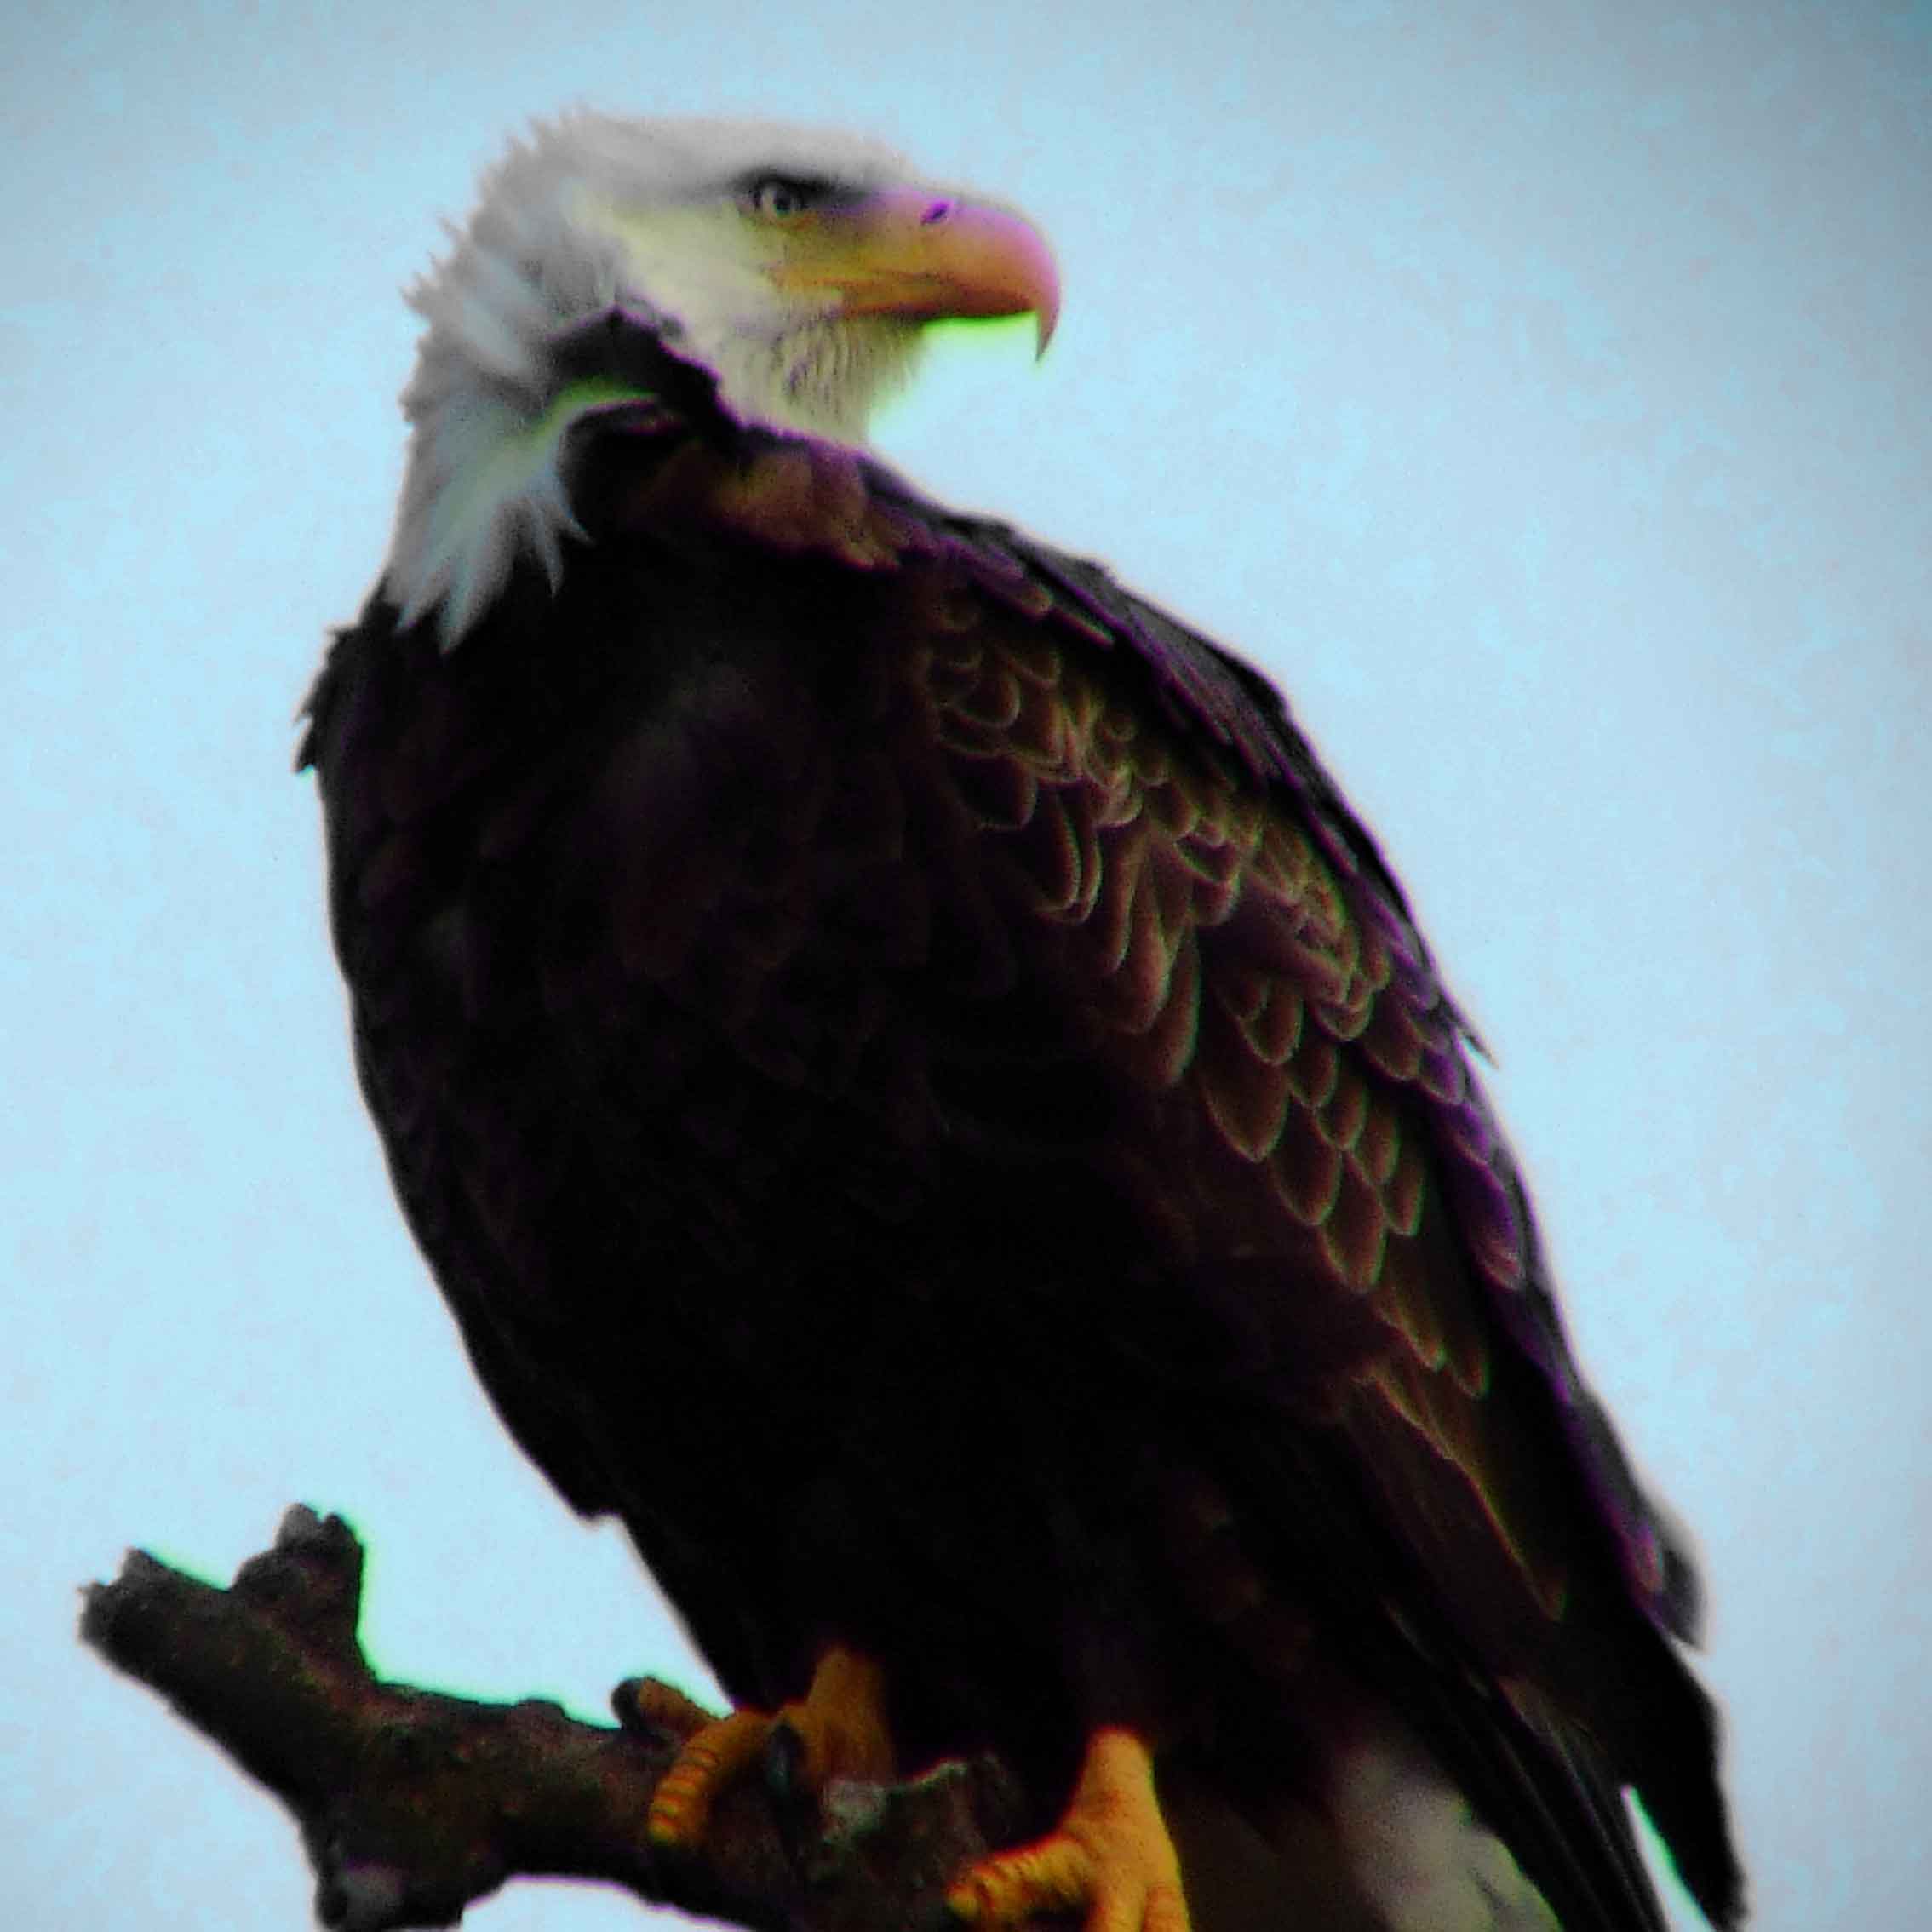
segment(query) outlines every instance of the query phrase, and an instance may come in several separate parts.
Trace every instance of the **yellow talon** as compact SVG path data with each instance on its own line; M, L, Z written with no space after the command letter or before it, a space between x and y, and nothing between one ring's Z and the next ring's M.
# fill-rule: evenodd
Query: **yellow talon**
M744 1709L715 1719L673 1688L644 1679L634 1693L639 1712L647 1722L684 1739L677 1757L656 1789L646 1820L649 1837L658 1847L691 1851L701 1843L714 1803L733 1781L765 1759L775 1732L788 1729L800 1745L796 1774L800 1787L816 1795L840 1778L886 1781L894 1774L893 1755L883 1714L883 1678L877 1665L835 1645L823 1654L805 1699L787 1705L775 1714Z
M1067 1813L1056 1830L1031 1844L979 1860L949 1891L947 1905L956 1918L985 1932L1005 1932L1038 1913L1086 1908L1085 1932L1190 1932L1178 1861L1154 1790L1152 1759L1143 1740L1126 1729L1104 1728L1093 1734Z
M740 1711L705 1725L685 1740L674 1763L658 1784L650 1806L647 1828L651 1843L663 1848L693 1847L702 1840L714 1797L762 1753L775 1724L773 1719L759 1711Z
M991 1928L1018 1923L1035 1913L1069 1910L1084 1906L1093 1895L1095 1874L1091 1858L1077 1842L1058 1833L973 1866L949 1894L948 1903L954 1914L970 1924Z
M625 1699L627 1707L617 1713L628 1727L640 1722L645 1728L685 1740L716 1721L715 1715L672 1684L651 1677L631 1680L616 1694Z

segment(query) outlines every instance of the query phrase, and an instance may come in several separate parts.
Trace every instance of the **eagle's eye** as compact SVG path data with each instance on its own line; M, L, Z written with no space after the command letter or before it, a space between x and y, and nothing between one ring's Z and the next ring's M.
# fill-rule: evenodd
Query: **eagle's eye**
M775 174L759 176L748 186L742 198L748 211L764 219L780 221L793 219L807 212L827 198L830 188L825 182Z

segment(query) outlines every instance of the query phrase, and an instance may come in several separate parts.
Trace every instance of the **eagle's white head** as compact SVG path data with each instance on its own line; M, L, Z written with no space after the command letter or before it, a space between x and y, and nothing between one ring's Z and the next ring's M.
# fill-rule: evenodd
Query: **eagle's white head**
M584 366L582 324L617 310L653 330L672 353L712 372L722 404L747 423L850 443L863 442L872 410L911 374L923 324L938 318L1037 313L1043 345L1058 305L1052 261L1035 231L1010 210L924 182L886 148L846 135L751 122L623 119L583 112L539 127L485 176L479 209L448 255L408 296L427 325L404 403L414 432L385 588L410 623L438 607L444 641L456 641L494 598L521 550L559 576L562 537L576 531L559 462L569 427L587 413L639 395L620 372Z

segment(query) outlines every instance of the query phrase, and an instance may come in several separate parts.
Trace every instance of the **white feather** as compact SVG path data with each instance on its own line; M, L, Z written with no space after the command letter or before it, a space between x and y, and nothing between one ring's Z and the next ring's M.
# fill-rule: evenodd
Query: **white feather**
M1559 1932L1557 1918L1503 1843L1478 1822L1469 1803L1416 1738L1390 1719L1346 1751L1336 1765L1329 1795L1330 1812L1356 1883L1392 1932Z
M918 331L894 317L840 319L775 289L736 192L748 175L761 170L828 177L859 186L914 179L891 151L851 136L746 121L630 121L585 112L538 126L484 176L478 209L448 254L407 295L426 325L415 373L402 398L413 434L384 588L410 624L436 610L445 645L454 645L500 592L518 555L532 555L557 582L566 542L579 537L559 462L570 428L583 410L613 400L611 387L568 381L555 368L553 345L576 324L619 303L661 329L668 342L714 372L722 401L743 421L860 443L872 408L911 370Z

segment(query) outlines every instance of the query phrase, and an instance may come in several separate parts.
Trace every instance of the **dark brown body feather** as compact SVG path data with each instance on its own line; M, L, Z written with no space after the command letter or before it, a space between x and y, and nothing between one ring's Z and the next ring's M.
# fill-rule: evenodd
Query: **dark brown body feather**
M1463 1033L1390 875L1265 685L1082 565L939 510L854 456L655 413L586 437L576 500L591 534L556 592L528 571L454 652L378 599L337 643L315 695L309 746L327 808L334 918L364 1081L406 1211L505 1421L578 1510L618 1513L734 1697L769 1705L800 1692L819 1644L835 1637L882 1660L907 1764L991 1743L1056 1807L1088 1724L1130 1721L1161 1740L1174 1778L1276 1838L1283 1815L1314 1815L1335 1737L1379 1706L1403 1713L1576 1931L1658 1923L1614 1789L1635 1783L1714 1918L1736 1906L1707 1707L1662 1632L1690 1615L1688 1572L1660 1537L1568 1356L1515 1171L1471 1081Z

